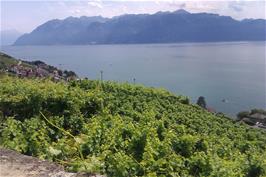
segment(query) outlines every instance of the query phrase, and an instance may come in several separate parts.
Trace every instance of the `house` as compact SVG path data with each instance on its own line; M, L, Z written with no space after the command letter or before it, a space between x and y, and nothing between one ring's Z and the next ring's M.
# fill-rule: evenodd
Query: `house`
M39 67L36 69L36 76L41 77L45 77L49 76L49 72L44 69L43 69Z

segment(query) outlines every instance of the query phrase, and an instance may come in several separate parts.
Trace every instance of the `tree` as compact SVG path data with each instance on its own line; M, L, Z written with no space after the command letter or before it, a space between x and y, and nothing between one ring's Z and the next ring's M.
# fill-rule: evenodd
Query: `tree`
M197 105L198 105L203 108L206 109L207 107L207 105L204 97L202 96L200 96L197 101Z

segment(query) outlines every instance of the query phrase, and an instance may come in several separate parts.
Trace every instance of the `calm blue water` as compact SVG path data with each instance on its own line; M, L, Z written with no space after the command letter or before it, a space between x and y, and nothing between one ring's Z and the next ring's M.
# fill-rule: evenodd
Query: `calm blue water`
M91 79L99 79L100 75L100 70L103 70L103 76L105 80L125 81L132 82L135 77L137 83L155 87L163 87L175 93L189 96L193 102L200 96L205 96L208 106L230 115L235 115L237 112L254 108L266 108L265 71L265 52L266 46L265 42L237 42L235 43L198 43L176 44L160 44L138 45L98 45L76 46L7 46L1 47L1 51L21 59L30 60L40 60L44 61L48 64L56 66L62 69L67 69L75 71L80 77L87 77ZM225 98L227 102L221 102Z

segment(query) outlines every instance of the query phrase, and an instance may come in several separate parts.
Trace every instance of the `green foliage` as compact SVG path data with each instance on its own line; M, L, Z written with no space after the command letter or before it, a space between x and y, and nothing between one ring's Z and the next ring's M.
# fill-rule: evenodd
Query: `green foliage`
M251 112L251 114L256 114L257 113L261 114L266 115L266 111L262 109L252 109Z
M16 59L8 55L1 52L0 53L0 70L4 69L5 70L9 68L10 66L18 64L19 61ZM24 62L23 62L21 64L22 66L31 68L34 67L29 64Z
M63 165L70 171L81 171L103 173L109 176L161 176L174 177L217 176L221 177L240 176L253 177L266 175L266 135L265 131L253 129L222 116L214 115L197 106L191 105L186 97L174 95L165 90L148 88L142 86L116 83L85 80L68 83L54 83L48 80L31 80L6 77L0 77L0 84L0 146L13 149L22 153L55 161Z
M237 118L240 119L244 118L245 117L249 116L250 112L246 111L241 111L243 112L239 112L237 115Z

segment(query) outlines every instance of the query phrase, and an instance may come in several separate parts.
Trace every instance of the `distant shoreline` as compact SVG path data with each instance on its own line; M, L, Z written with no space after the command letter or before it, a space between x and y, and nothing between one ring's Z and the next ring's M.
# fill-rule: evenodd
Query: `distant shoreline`
M0 45L0 49L2 50L2 47L30 47L47 46L108 46L112 45L117 46L124 46L122 45L128 46L133 45L131 46L138 45L182 45L192 45L209 44L215 44L219 45L232 44L241 44L258 43L265 43L266 45L266 40L261 40L259 41L226 41L208 42L178 42L170 43L172 42L166 43L114 43L100 44L102 43L96 44L60 44L42 45Z

